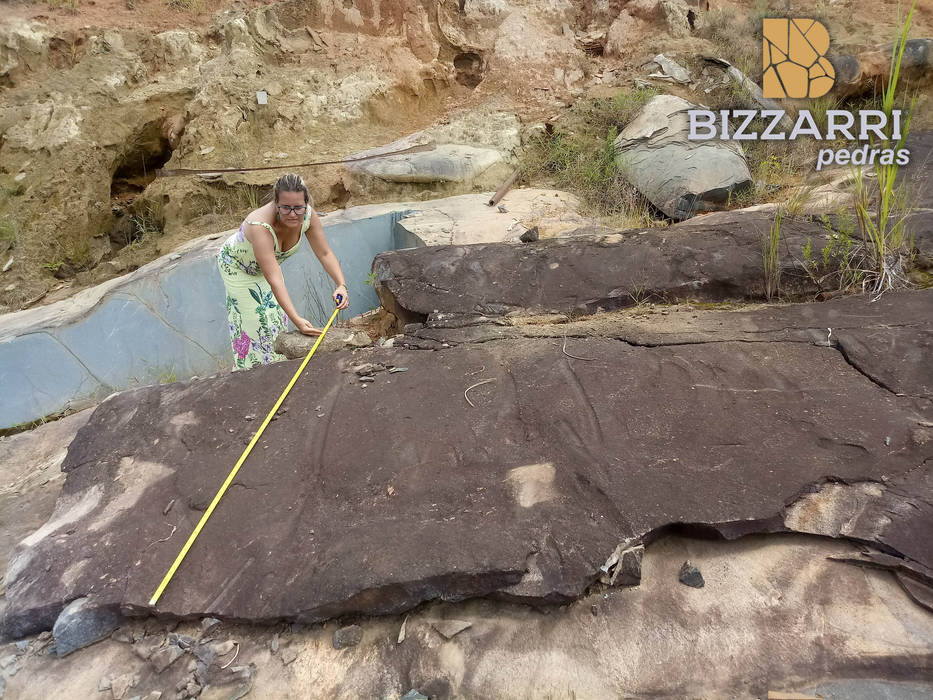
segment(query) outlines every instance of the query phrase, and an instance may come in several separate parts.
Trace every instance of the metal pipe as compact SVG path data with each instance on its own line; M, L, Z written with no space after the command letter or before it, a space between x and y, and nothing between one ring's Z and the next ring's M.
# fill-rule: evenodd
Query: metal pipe
M512 186L518 178L521 172L521 167L518 167L498 189L493 196L488 202L488 206L495 206L502 198Z

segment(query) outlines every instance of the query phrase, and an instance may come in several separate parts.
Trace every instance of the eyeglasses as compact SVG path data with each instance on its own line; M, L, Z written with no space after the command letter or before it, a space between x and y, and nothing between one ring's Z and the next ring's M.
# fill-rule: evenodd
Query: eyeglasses
M277 205L277 208L284 214L291 212L302 215L307 209L306 205L297 206L285 205Z

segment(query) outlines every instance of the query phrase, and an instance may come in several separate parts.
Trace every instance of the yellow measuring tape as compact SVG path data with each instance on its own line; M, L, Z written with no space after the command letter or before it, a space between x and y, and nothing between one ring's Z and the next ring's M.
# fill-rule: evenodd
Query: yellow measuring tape
M335 309L319 337L283 392L273 406L217 493L156 590L149 602L150 605L155 605L171 580L191 547L244 462L257 442L318 347L337 315L339 309Z

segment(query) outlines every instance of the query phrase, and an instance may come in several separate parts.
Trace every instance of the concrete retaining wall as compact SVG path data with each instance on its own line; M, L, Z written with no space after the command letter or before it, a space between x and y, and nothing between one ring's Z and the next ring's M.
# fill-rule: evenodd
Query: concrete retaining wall
M228 370L232 364L223 286L216 265L216 253L231 231L202 237L132 273L81 292L61 302L0 317L0 428L8 428L53 413L94 403L113 392L142 385L186 379ZM351 209L323 220L325 234L346 275L352 306L340 316L349 318L379 306L374 289L366 283L373 257L386 250L422 245L420 240L397 224L409 212L396 206L396 211L388 207ZM304 239L300 251L283 264L286 285L299 311L315 324L323 326L333 309L333 285Z

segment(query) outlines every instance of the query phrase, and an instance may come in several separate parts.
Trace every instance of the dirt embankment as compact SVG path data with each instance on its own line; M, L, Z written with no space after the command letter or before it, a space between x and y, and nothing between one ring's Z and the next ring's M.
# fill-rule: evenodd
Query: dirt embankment
M195 0L5 3L0 43L0 265L12 264L0 277L0 313L57 300L81 288L124 273L200 234L232 227L261 197L277 171L203 177L155 178L157 168L263 167L335 160L356 151L386 143L424 127L457 123L450 141L488 147L499 115L518 116L520 133L504 158L515 161L531 133L581 99L619 94L647 75L642 66L661 51L699 73L702 54L724 55L756 75L760 45L753 29L761 14L751 2L706 3L695 0L530 3L419 2L415 0L377 0L368 3L226 2ZM459 193L482 187L476 183L371 188L334 165L300 169L311 184L317 207L324 210L376 201ZM896 6L809 2L798 9L817 14L831 29L835 50L846 51L895 36ZM697 101L715 98L699 83L682 87L662 82L657 85ZM919 6L913 35L933 35L933 10Z

